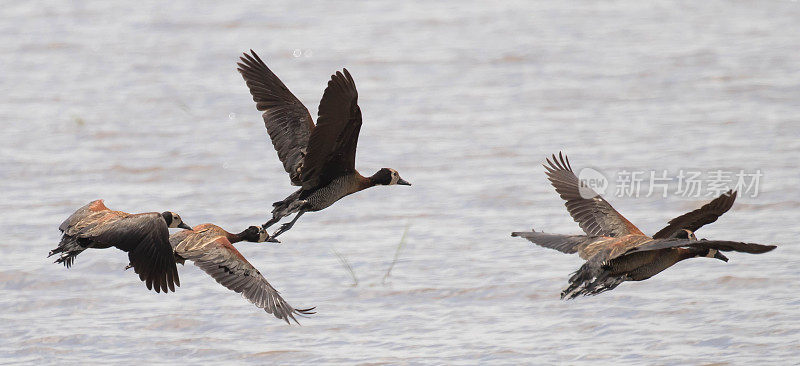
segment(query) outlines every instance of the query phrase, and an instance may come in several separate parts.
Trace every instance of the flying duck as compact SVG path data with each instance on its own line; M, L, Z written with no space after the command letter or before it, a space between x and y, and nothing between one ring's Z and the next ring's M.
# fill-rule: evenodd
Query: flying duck
M586 261L569 279L570 285L561 293L561 298L571 299L581 295L594 295L613 289L624 281L641 281L649 278L683 260L698 257L716 258L725 262L729 260L719 251L733 251L757 254L773 250L777 246L730 241L697 239L694 232L705 224L712 223L732 206L737 194L731 190L698 209L670 220L669 225L651 237L647 236L618 212L604 199L585 184L575 175L566 156L559 153L558 158L547 159L546 172L549 180L563 199L570 214L587 235L562 235L537 232L513 232L512 236L523 237L538 245L570 254L577 253Z
M293 213L298 214L273 234L268 241L277 242L276 237L291 228L304 212L323 210L347 195L378 185L412 185L400 177L396 169L382 168L370 177L364 177L355 168L356 147L362 120L361 111L357 103L358 95L353 78L346 69L331 76L320 102L316 127L308 110L267 66L254 51L250 50L251 54L244 53L238 64L238 70L246 82L258 110L263 112L263 118L267 131L292 184L302 187L281 201L273 203L272 218L262 226L267 228Z
M168 238L174 251L177 262L182 264L189 260L212 277L219 283L229 289L238 293L258 307L289 323L290 319L298 323L293 314L304 315L313 314L313 308L303 309L295 309L289 305L254 266L232 245L238 241L263 242L269 237L265 229L257 226L252 226L239 233L231 233L213 224L203 224L195 227L191 230L184 230L173 234Z
M54 263L63 263L68 269L73 264L75 257L87 248L96 248L101 249L113 246L128 253L130 263L126 269L132 267L149 289L158 292L175 291L175 286L180 284L172 248L169 242L169 228L177 228L192 229L174 212L131 214L119 211L112 211L105 206L102 200L95 200L80 208L58 227L63 234L58 247L50 251L48 257L61 253Z

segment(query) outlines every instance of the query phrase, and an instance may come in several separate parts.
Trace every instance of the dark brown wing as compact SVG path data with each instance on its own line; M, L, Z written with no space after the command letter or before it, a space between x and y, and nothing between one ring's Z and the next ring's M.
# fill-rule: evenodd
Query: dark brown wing
M573 219L577 222L588 236L598 236L619 237L630 234L638 234L645 235L641 231L614 209L610 204L594 191L581 182L574 173L567 158L560 153L557 159L556 155L551 156L553 160L547 159L548 165L544 165L548 179L562 198L566 201L565 205Z
M684 229L694 232L703 226L714 222L723 214L731 208L737 196L737 192L731 190L725 193L698 209L672 219L668 223L668 225L652 236L656 239L667 238L672 237Z
M103 199L98 199L87 204L77 210L71 215L59 226L59 230L69 235L74 235L76 230L80 226L80 222L83 221L90 216L96 213L104 211L110 211L103 203ZM69 233L68 231L73 231Z
M86 242L86 238L82 236L89 232L94 228L130 215L126 213L117 211L111 211L104 205L102 200L95 200L85 205L77 210L64 221L58 228L63 234L58 247L49 252L48 257L61 253L54 263L62 263L68 268L72 267L75 257L89 246L93 247L104 248L111 245L100 245L96 242Z
M712 240L664 239L656 239L626 251L625 255L637 252L655 250L667 248L686 247L715 249L721 251L734 251L755 254L766 253L776 248L776 245L767 245L732 241Z
M296 309L290 306L259 272L241 254L225 237L212 235L211 237L198 233L193 233L177 235L185 232L173 234L171 239L177 256L193 261L196 265L222 285L231 290L241 294L253 304L280 319L285 320L288 324L290 319L296 321L295 314L301 315L312 314L311 309Z
M153 289L157 292L175 291L175 285L180 285L175 259L172 248L170 245L168 228L160 213L146 213L127 216L95 227L79 236L88 237L98 242L114 246L128 253L129 260L134 270L145 283L148 289Z
M601 238L582 235L568 235L550 234L532 231L530 232L513 232L511 236L524 238L540 246L557 250L564 253L571 254L578 252L578 251Z
M258 110L263 112L263 118L266 128L279 157L291 179L292 185L302 185L302 167L305 156L310 134L314 128L314 124L307 109L266 65L254 51L250 50L252 55L245 53L240 59L238 70L246 82Z
M358 95L354 81L348 71L344 68L343 72L337 72L332 76L321 100L318 113L317 125L312 132L309 141L308 153L304 161L302 176L302 186L305 191L327 185L330 181L339 176L355 171L355 155L358 138L362 121L360 108L357 103Z

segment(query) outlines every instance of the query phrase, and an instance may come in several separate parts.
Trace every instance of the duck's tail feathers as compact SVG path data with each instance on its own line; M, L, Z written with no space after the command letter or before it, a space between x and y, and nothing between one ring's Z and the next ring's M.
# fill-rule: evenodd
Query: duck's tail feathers
M74 236L63 235L58 247L49 252L48 257L50 257L56 254L60 254L54 263L62 263L65 267L70 268L74 261L75 257L87 248L87 247L80 244L85 240Z
M623 282L630 279L626 276L612 276L609 271L589 260L569 278L570 285L561 292L561 299L573 299L579 296L592 296L613 289Z

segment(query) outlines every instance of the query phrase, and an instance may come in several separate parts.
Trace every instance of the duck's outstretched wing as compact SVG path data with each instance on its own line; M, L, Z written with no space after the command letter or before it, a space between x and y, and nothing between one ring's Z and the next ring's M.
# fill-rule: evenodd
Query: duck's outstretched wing
M118 220L114 225L108 225L106 229L93 238L97 241L103 243L110 243L114 246L128 253L130 264L141 280L145 282L148 289L152 289L159 292L175 291L175 287L180 285L175 259L172 249L169 243L169 233L168 228L161 215L157 213L145 213L132 215Z
M246 53L240 58L241 62L237 63L239 71L246 82L258 110L263 112L263 119L270 138L287 173L289 173L292 184L298 186L302 185L302 171L311 132L314 128L314 123L308 110L267 66L254 51L250 50L251 54Z
M253 304L278 318L289 323L290 319L297 323L296 315L306 315L313 314L313 308L303 309L296 309L289 305L254 266L247 261L225 237L219 236L209 238L201 234L185 234L175 233L172 238L176 254L179 258L193 261L198 267L215 279L218 283L235 292L239 293Z
M618 212L605 200L593 190L580 181L571 168L568 158L560 152L558 156L552 154L552 161L547 159L548 164L544 165L548 179L561 197L566 201L565 205L572 218L577 222L587 235L594 236L619 237L630 234L639 234L644 235L640 230Z
M302 176L302 186L304 190L308 190L324 186L337 177L355 171L355 157L358 138L362 122L361 110L358 105L358 94L354 80L348 71L345 69L332 75L320 103L318 112L317 125L312 132L309 141L308 153L305 158Z
M765 245L761 244L732 241L714 240L664 239L655 239L632 248L625 252L625 255L637 252L679 247L715 249L721 251L732 251L756 254L766 253L776 248L776 245Z
M97 217L103 216L97 214L111 212L104 204L103 199L97 199L83 206L77 210L71 215L59 226L59 230L68 235L74 235L87 225L100 223L96 220L87 219L93 215Z
M577 252L599 239L595 237L583 235L567 235L553 234L531 231L529 232L513 232L512 237L522 237L540 246L557 250L563 253L572 254Z
M737 192L730 190L700 208L669 220L668 225L652 236L656 239L664 239L673 237L684 229L694 232L703 226L714 222L722 215L731 208L737 196Z

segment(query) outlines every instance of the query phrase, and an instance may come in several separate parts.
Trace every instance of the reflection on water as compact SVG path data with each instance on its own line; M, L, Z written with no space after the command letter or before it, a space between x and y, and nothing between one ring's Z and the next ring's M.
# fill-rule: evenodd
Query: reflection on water
M457 364L488 360L508 362L669 364L728 363L782 364L798 357L799 310L797 256L797 155L800 150L798 5L790 1L761 4L719 2L649 5L626 2L464 5L459 3L280 4L261 6L228 4L152 3L128 7L100 2L67 5L57 2L7 4L0 27L3 98L0 102L0 201L3 265L0 269L0 362L75 361L90 358L120 361L397 363L401 361ZM265 220L272 204L293 190L267 139L260 117L235 67L238 54L253 47L314 114L329 74L346 66L356 79L364 118L357 165L365 174L390 165L415 185L409 189L381 187L355 194L321 213L307 214L279 245L243 243L238 247L294 306L317 306L319 314L289 328L222 287L191 264L180 268L182 288L170 295L150 293L125 266L125 254L113 251L87 251L69 271L44 258L58 242L57 225L76 208L99 197L111 208L132 212L175 210L193 225L210 221L234 231ZM608 176L621 169L660 170L698 169L763 170L760 196L740 198L730 213L699 232L700 236L783 244L777 251L759 256L731 254L731 263L699 259L683 262L647 282L627 283L601 296L562 303L557 295L581 260L510 238L510 232L531 228L560 233L580 232L542 174L544 157L561 149L569 154L574 168L591 167ZM699 206L704 199L610 198L615 207L648 234L657 231L668 219ZM407 224L409 232L390 279L381 283ZM345 255L360 282L356 287L332 251Z

